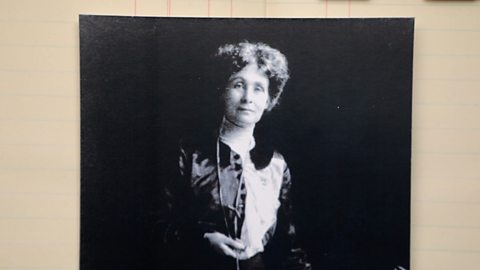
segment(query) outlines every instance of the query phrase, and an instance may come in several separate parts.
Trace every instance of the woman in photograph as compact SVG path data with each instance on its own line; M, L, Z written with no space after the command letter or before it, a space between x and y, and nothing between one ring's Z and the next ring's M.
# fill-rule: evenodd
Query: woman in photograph
M227 44L219 47L213 58L213 71L219 85L217 93L223 108L223 117L217 130L212 136L204 136L200 134L192 134L193 139L182 140L180 147L179 177L170 181L166 187L170 217L168 227L164 235L164 242L167 248L174 256L170 255L176 269L311 269L304 253L295 239L295 229L291 219L291 203L290 199L291 179L289 170L284 157L269 145L259 143L254 136L255 127L265 113L269 113L277 105L289 75L286 57L279 51L263 43L242 42L237 44Z

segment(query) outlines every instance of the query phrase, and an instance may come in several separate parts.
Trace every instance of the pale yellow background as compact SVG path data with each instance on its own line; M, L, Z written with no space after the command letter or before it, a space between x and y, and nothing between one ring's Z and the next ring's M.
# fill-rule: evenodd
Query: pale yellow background
M377 0L170 0L0 0L0 270L56 270L79 269L79 123L79 47L78 14L146 15L153 16L299 17L384 17L389 16L416 17L414 76L413 157L412 190L412 270L467 270L480 269L480 2L473 1Z

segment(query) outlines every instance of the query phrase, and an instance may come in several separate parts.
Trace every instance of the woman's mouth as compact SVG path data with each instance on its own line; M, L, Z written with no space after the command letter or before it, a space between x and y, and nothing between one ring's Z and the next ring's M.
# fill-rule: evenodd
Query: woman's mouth
M240 107L237 109L242 112L254 112L254 110L252 109Z

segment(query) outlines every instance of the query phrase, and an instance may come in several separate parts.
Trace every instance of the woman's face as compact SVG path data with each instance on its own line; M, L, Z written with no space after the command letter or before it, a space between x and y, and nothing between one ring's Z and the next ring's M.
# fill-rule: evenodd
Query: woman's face
M228 81L224 96L225 106L225 118L237 126L245 127L255 125L261 118L269 102L269 93L268 95L269 80L263 71L259 70L255 64L249 64L241 70L230 77Z

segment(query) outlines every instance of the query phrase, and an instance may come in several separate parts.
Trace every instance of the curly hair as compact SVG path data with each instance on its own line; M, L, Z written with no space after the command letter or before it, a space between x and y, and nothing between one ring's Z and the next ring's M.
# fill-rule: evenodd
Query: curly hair
M259 69L263 71L268 78L270 82L269 92L270 100L267 110L269 111L275 107L278 103L280 96L289 77L288 65L286 57L279 50L275 49L264 43L253 43L245 41L235 44L225 44L219 47L214 57L222 61L225 67L222 72L227 72L231 75L239 71L249 64L256 64Z

